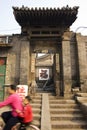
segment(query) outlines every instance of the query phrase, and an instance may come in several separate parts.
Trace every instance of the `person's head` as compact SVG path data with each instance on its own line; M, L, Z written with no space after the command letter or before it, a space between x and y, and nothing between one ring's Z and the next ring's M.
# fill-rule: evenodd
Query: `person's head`
M26 105L30 103L31 99L31 97L29 96L25 96L24 100L23 101L24 105Z
M11 94L15 93L16 91L16 86L14 85L9 85L8 88L8 93Z

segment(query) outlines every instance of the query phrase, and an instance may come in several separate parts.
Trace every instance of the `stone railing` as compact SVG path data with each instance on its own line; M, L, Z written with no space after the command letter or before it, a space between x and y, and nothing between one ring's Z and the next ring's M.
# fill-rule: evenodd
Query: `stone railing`
M79 105L82 112L87 119L87 93L78 93L75 95L75 99L78 104Z

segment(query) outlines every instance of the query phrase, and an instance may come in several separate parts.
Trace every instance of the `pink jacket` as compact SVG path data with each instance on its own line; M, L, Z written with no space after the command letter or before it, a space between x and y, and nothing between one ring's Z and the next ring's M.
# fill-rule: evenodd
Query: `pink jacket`
M17 116L17 112L15 110L17 109L21 111L23 110L22 101L18 94L16 92L15 94L11 94L5 101L1 102L0 103L0 108L8 105L11 106L12 110L12 114L15 118Z

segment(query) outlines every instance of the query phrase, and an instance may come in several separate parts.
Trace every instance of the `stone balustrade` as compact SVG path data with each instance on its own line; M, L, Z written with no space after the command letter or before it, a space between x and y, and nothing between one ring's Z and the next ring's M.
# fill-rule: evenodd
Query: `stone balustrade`
M75 96L76 101L80 107L81 110L86 118L87 118L87 93L77 93Z

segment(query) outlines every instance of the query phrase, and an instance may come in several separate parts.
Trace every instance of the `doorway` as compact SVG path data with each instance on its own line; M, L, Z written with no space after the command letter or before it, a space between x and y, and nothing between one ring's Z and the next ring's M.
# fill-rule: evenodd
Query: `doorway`
M35 71L30 71L33 72L29 75L31 75L31 80L34 80L37 84L37 91L40 90L46 92L46 91L50 92L55 91L56 95L63 95L64 91L63 86L63 72L62 55L62 47L61 40L57 39L59 40L51 39L32 39L30 45L31 51L31 61L33 61L33 64L31 65L31 69ZM32 60L32 56L33 57L36 57L34 62L34 58ZM44 79L44 76L48 76L46 77ZM35 68L33 68L34 66L35 63ZM38 56L39 54L40 56L40 57Z
M35 75L36 73L35 77L37 85L37 91L50 92L54 92L55 90L54 80L53 76L54 78L53 73L54 59L54 54L38 53L36 57L36 66L35 64L36 68L36 72Z

